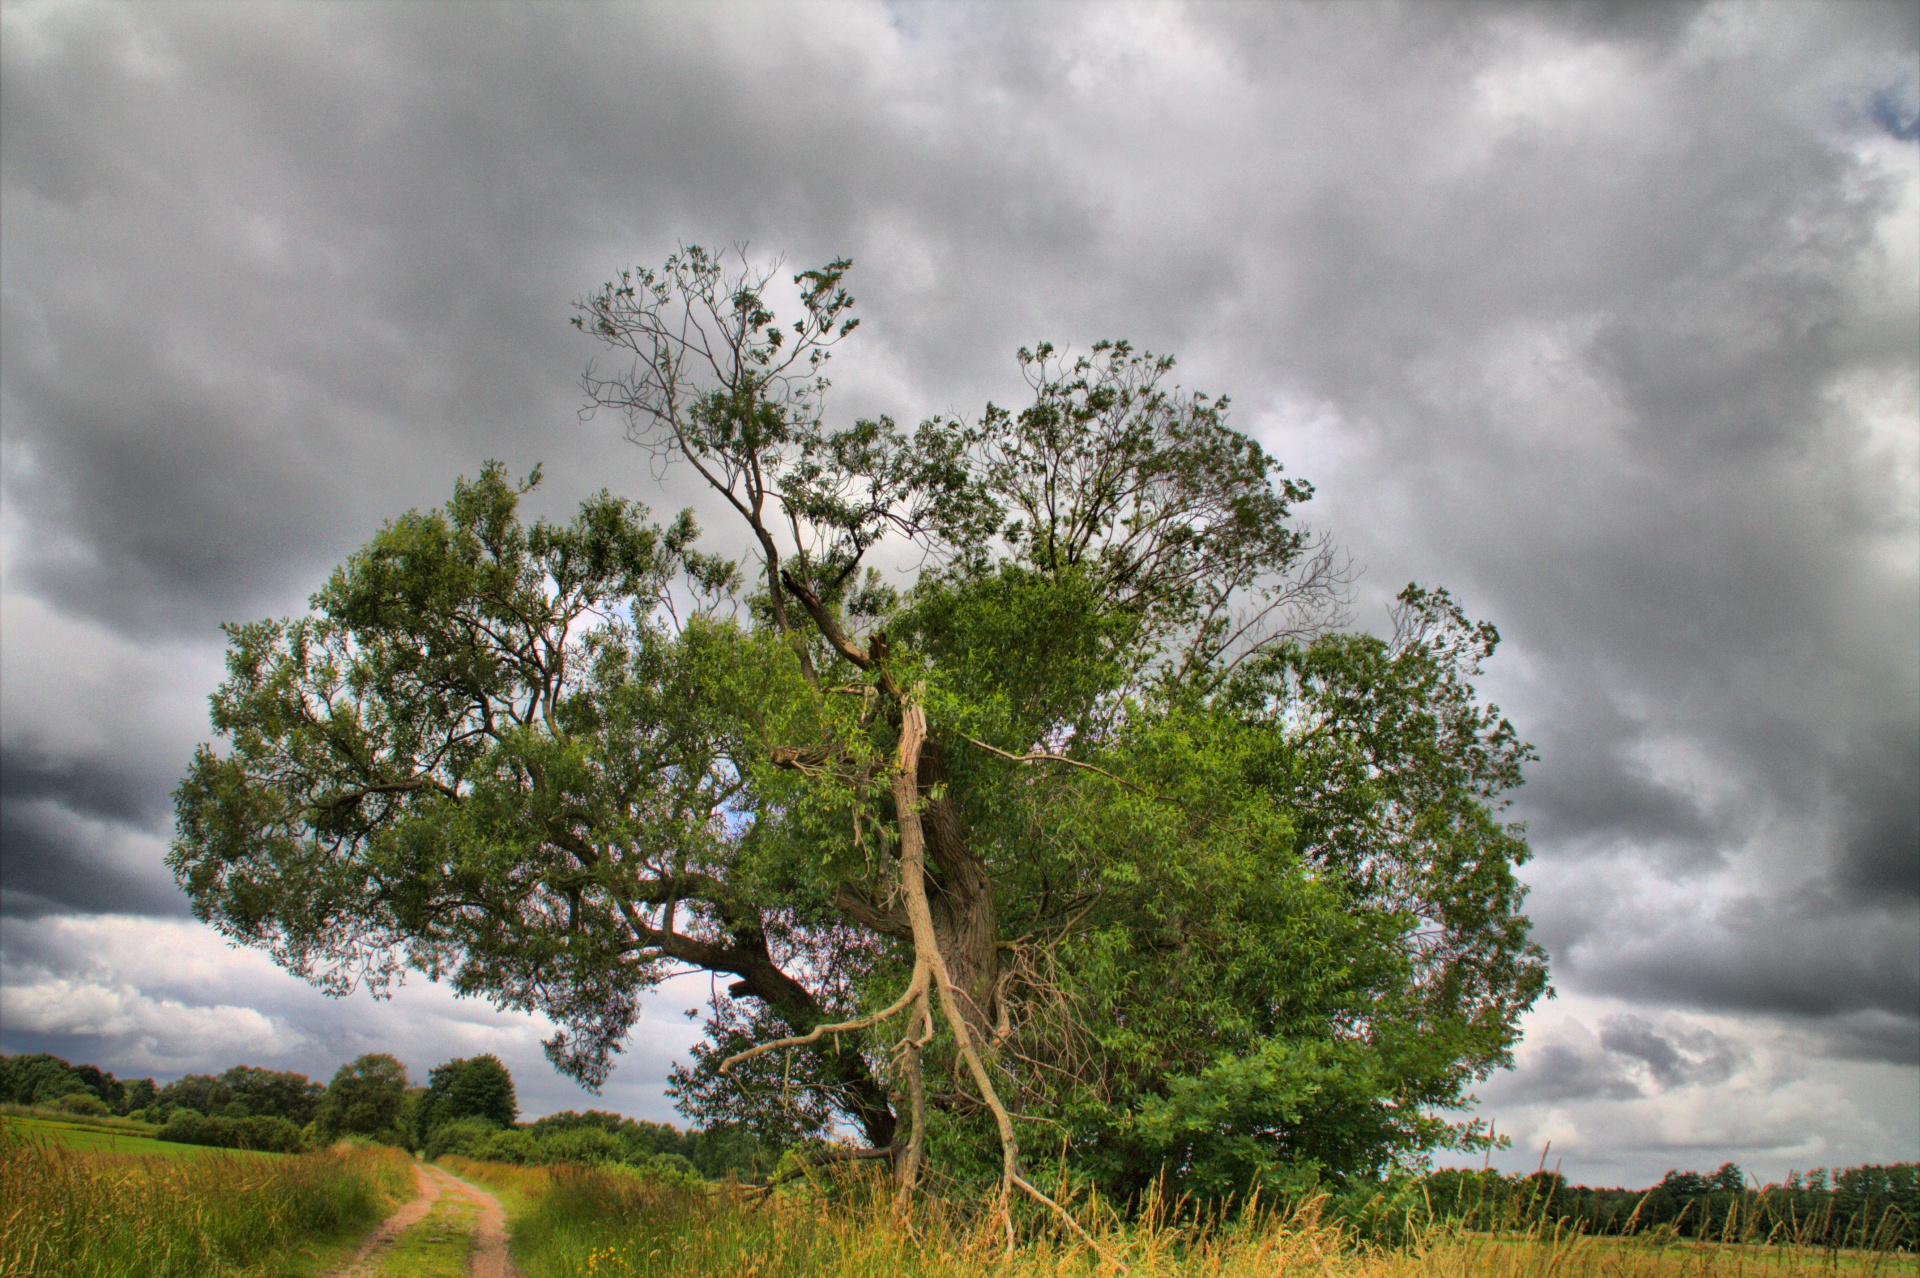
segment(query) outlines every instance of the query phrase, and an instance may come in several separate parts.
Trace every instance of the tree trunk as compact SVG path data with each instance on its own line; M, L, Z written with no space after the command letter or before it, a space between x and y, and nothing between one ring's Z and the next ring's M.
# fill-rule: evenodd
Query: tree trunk
M995 992L999 974L997 923L992 880L985 866L971 848L954 801L947 790L942 751L938 742L929 738L921 748L916 777L927 853L927 899L940 952L961 998L961 1008L982 1047L993 1042L992 1027L996 1017Z

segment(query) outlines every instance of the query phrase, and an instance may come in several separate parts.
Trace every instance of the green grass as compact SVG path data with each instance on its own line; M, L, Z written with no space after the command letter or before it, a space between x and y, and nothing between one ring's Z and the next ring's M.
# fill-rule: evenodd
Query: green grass
M88 1149L33 1133L18 1119L0 1121L0 1273L10 1278L279 1278L307 1274L343 1251L414 1191L411 1160L395 1149L346 1146L300 1156L253 1155L162 1144L159 1155Z
M36 1119L95 1129L120 1132L137 1135L150 1135L159 1130L158 1126L129 1116L94 1115L78 1115L46 1106L25 1106L14 1104L0 1104L0 1119Z
M162 1141L123 1129L103 1127L84 1120L77 1122L38 1117L4 1117L0 1122L21 1137L48 1141L80 1152L166 1157L171 1158L204 1156L219 1153L235 1153L241 1151L223 1151L208 1147ZM247 1157L281 1158L287 1155L248 1152Z

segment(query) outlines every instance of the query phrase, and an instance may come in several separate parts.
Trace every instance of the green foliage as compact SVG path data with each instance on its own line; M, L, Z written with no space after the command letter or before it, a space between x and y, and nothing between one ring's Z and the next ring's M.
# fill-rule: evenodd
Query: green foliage
M430 1160L452 1154L476 1158L495 1139L504 1133L498 1124L484 1117L471 1116L453 1119L436 1125L424 1135L419 1146L421 1155Z
M408 1116L408 1078L404 1065L390 1054L365 1054L342 1066L333 1077L319 1103L314 1121L318 1133L327 1141L348 1135L357 1135L396 1145L405 1145L412 1132L405 1121Z
M494 1132L476 1147L469 1156L487 1161L521 1166L538 1165L548 1161L541 1141L527 1129L513 1129Z
M1642 1189L1575 1186L1558 1174L1546 1171L1510 1176L1491 1170L1438 1170L1423 1176L1356 1184L1329 1200L1325 1211L1361 1238L1388 1246L1404 1245L1439 1227L1506 1233L1546 1230L1607 1236L1640 1235L1733 1241L1762 1240L1777 1245L1912 1252L1920 1248L1920 1164L1868 1166L1790 1176L1784 1185L1753 1185L1737 1165L1729 1163L1710 1173L1669 1171L1657 1185Z
M300 1129L287 1120L276 1116L232 1116L203 1115L192 1109L182 1107L174 1110L156 1135L157 1139L182 1144L277 1153L296 1153L305 1148Z
M97 1099L110 1113L122 1115L150 1103L156 1091L152 1079L118 1081L112 1074L89 1064L74 1065L52 1054L38 1053L13 1056L0 1055L0 1104L53 1106L69 1096L88 1095Z
M300 1074L241 1065L230 1068L218 1076L190 1074L157 1090L151 1102L165 1107L186 1107L205 1114L237 1118L254 1116L282 1118L300 1127L313 1120L324 1088Z
M85 1116L107 1116L111 1114L109 1107L95 1095L89 1092L78 1092L62 1096L54 1102L53 1108L61 1112Z
M519 1113L511 1076L499 1059L489 1054L449 1061L431 1071L427 1090L415 1103L412 1115L414 1141L421 1149L433 1150L437 1129L466 1120L476 1120L494 1129L512 1127Z

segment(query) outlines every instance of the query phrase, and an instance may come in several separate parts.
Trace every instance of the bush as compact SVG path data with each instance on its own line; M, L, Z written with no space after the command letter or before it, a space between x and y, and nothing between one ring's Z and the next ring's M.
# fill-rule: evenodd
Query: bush
M548 1162L588 1166L623 1163L627 1154L627 1146L611 1133L595 1127L577 1127L548 1134L541 1142Z
M262 1152L295 1153L303 1149L300 1130L288 1120L271 1116L253 1116L240 1119L202 1115L191 1109L181 1108L175 1110L156 1136L159 1140L218 1148L252 1150Z
M675 1188L692 1189L704 1188L705 1180L691 1161L681 1154L637 1152L629 1156L626 1166L645 1177Z
M478 1147L480 1151L470 1156L487 1161L523 1166L540 1164L547 1161L542 1143L527 1131L515 1129L496 1132Z
M488 1119L477 1117L466 1117L434 1127L428 1136L423 1151L424 1157L430 1160L453 1154L469 1157L482 1157L479 1151L497 1135L502 1134L502 1129Z
M99 1098L91 1093L79 1092L59 1097L51 1107L58 1111L71 1114L95 1117L105 1117L111 1114L109 1106Z

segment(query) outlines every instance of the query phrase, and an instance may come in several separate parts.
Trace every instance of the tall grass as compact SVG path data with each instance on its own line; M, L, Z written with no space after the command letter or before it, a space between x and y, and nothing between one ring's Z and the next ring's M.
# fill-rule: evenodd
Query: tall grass
M260 1278L283 1271L285 1261L301 1244L373 1223L413 1191L410 1160L397 1150L350 1146L294 1157L252 1157L219 1153L189 1160L78 1151L26 1136L0 1122L0 1275L10 1278Z
M511 1193L527 1207L514 1227L514 1251L527 1278L1041 1278L1095 1278L1124 1271L1136 1278L1500 1278L1812 1278L1816 1275L1911 1275L1920 1271L1912 1257L1804 1249L1739 1240L1708 1244L1675 1240L1669 1231L1641 1238L1602 1238L1539 1222L1501 1233L1481 1233L1438 1221L1390 1246L1365 1242L1348 1224L1326 1217L1319 1202L1286 1212L1243 1212L1230 1219L1173 1225L1149 1212L1144 1222L1105 1218L1097 1228L1098 1251L1051 1233L1036 1219L1025 1242L1010 1257L990 1220L930 1204L906 1224L893 1219L886 1196L851 1180L794 1194L761 1195L735 1190L701 1192L615 1171L570 1168L522 1169L458 1160L458 1175Z

